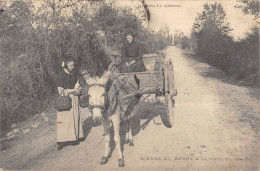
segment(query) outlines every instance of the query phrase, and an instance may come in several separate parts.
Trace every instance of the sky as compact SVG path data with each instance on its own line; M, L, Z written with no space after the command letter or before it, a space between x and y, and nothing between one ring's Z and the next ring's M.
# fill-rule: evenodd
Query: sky
M250 28L254 25L255 21L253 19L254 17L250 15L244 15L240 9L235 9L234 5L238 3L234 0L222 0L216 1L210 0L184 0L180 1L174 0L147 0L145 1L148 6L151 13L151 20L148 27L153 30L158 31L161 27L161 26L166 24L170 29L170 33L174 33L175 30L181 30L185 35L189 35L191 32L192 26L197 16L197 13L201 13L203 9L203 4L207 2L210 3L217 2L221 2L226 13L227 21L230 23L230 27L234 30L230 34L236 40L245 36L245 33L250 32ZM138 0L117 0L116 2L122 5L122 6L126 5L130 6L138 3ZM168 7L163 6L167 5Z
M151 19L149 25L145 24L150 30L158 31L162 26L167 24L170 30L170 34L174 34L176 30L181 30L186 36L190 35L192 27L196 17L203 11L203 4L207 2L208 3L221 2L226 13L226 17L228 22L230 23L230 27L233 29L229 34L236 40L241 39L245 37L246 33L250 32L250 28L252 28L255 23L254 16L248 15L243 14L241 10L234 8L234 4L235 5L239 3L234 0L217 0L219 1L211 0L145 0L146 5L147 4L151 14ZM133 8L137 6L142 6L140 0L114 0L118 6L127 6ZM44 0L31 0L38 3Z

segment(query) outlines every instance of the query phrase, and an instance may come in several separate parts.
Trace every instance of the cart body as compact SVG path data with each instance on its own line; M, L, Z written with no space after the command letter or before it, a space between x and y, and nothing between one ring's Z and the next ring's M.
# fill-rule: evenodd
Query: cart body
M144 54L143 59L145 65L147 70L144 72L138 72L122 73L126 76L130 75L128 76L136 75L140 82L138 93L142 95L141 101L145 101L150 103L154 103L158 107L162 107L166 109L166 112L161 113L160 115L163 123L166 127L171 128L174 122L175 104L175 96L177 96L177 90L174 83L174 72L172 62L170 59L166 60L166 56L161 50L157 53L153 54ZM130 94L124 97L125 99L134 97L135 94ZM114 58L116 59L112 59L112 62L117 63L121 60Z

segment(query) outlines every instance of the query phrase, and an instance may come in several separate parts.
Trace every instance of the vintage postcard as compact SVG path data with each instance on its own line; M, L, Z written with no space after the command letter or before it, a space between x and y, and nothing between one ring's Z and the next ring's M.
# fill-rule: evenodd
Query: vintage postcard
M259 0L89 0L1 0L0 5L0 146L0 170L148 170L207 171L259 171L259 17Z

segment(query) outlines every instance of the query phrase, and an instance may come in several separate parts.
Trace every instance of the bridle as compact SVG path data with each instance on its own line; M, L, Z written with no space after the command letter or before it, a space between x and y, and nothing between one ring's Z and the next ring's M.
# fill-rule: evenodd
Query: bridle
M105 113L106 107L108 103L108 98L106 90L104 95L103 95L105 99L104 104L104 105L89 104L88 109L89 107L89 111L93 114L93 109L95 108L99 108L101 111L102 115ZM106 84L92 83L94 84L89 84L88 87L88 89L91 87L97 86L106 88ZM90 77L90 75L86 70L84 74L82 74L82 76L87 75ZM83 73L82 67L81 69L81 73ZM90 96L89 94L88 96Z
M95 108L99 108L101 110L102 116L105 112L108 101L107 103L107 93L105 90L105 93L101 96L104 96L105 100L104 101L104 105L89 104L89 109L91 113L93 113L93 109ZM90 83L89 88L92 87L97 86L106 88L106 85L104 84L100 84L94 83L96 84L91 84Z

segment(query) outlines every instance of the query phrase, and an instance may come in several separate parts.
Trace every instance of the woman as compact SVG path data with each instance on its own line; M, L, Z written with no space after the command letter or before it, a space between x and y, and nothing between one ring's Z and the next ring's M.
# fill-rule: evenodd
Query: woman
M58 80L58 89L59 95L63 95L71 97L72 101L72 108L68 111L58 111L57 116L57 140L58 146L57 150L60 150L65 146L69 144L78 144L81 138L83 138L83 129L82 125L81 118L79 111L78 95L80 94L80 88L76 75L74 71L74 63L73 59L70 59L66 61L65 60L63 70L60 72Z
M146 71L146 69L143 62L143 55L141 47L141 44L135 41L132 33L128 33L127 35L126 33L126 40L123 45L122 52L122 56L121 58L122 64L121 66L122 72L142 72Z

